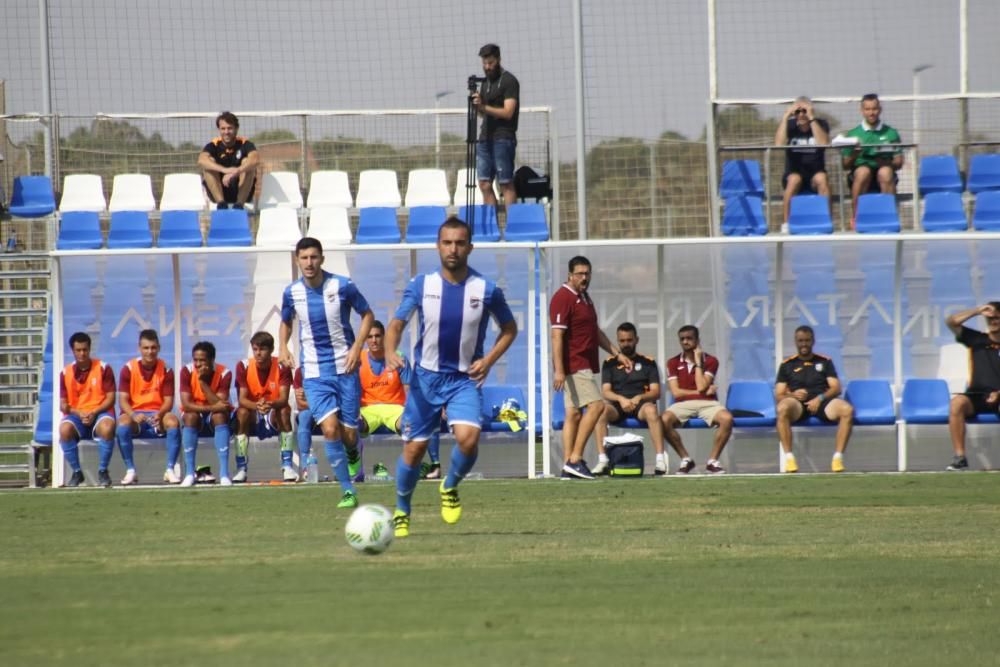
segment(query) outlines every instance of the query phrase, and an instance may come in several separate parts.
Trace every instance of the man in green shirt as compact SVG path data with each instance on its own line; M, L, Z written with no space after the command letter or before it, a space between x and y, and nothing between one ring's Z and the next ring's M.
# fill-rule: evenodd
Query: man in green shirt
M853 210L856 214L858 197L862 194L875 191L883 193L895 194L897 177L896 173L903 165L903 152L899 147L881 147L877 144L900 144L901 140L898 131L880 121L881 107L877 94L871 93L863 96L861 103L862 123L849 131L846 136L857 138L859 145L842 151L842 165L849 175L848 179L851 187Z

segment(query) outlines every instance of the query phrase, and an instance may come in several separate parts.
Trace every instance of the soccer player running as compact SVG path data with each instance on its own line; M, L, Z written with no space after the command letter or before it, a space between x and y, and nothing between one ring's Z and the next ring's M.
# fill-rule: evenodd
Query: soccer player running
M473 249L470 228L453 215L439 227L437 243L441 266L439 271L418 276L410 281L386 332L385 351L386 367L399 370L405 362L396 352L405 326L415 311L419 312L419 337L415 349L413 374L403 414L403 450L397 465L397 504L393 519L395 537L409 536L412 495L420 474L420 465L432 433L438 428L442 408L446 408L448 421L456 440L446 478L440 485L441 515L445 523L454 524L461 518L461 508L457 487L473 466L477 458L482 406L481 387L492 367L511 345L517 334L517 326L502 291L495 284L468 266L468 258ZM488 321L487 313L495 318L501 330L493 346L485 355L483 347Z
M358 370L363 344L374 321L374 315L365 298L349 278L326 272L321 269L324 259L322 245L316 238L305 237L298 242L295 249L296 259L302 277L286 287L282 299L281 324L279 332L279 360L290 368L293 361L288 345L291 336L293 318L299 318L299 338L303 376L303 387L312 416L322 429L328 459L343 492L338 508L352 508L359 505L348 461L360 462L357 446L360 388ZM350 321L351 309L361 315L361 324L356 339Z

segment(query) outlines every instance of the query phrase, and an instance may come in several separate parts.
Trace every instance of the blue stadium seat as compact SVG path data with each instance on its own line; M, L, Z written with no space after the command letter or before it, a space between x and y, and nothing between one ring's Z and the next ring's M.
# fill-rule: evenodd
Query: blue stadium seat
M758 196L740 196L726 198L721 226L724 236L740 236L765 235L768 231L764 217L762 201Z
M964 188L956 159L950 155L933 155L923 157L920 162L918 188L921 195L925 196L932 193L961 193Z
M212 212L207 241L207 247L243 247L252 245L248 216L244 209L221 209Z
M515 399L522 410L527 409L523 388L515 385L487 385L482 388L482 409L481 422L483 431L490 432L510 432L512 428L507 424L494 418L496 413L507 399ZM519 422L522 428L526 428L527 422L523 420Z
M895 412L893 396L889 382L885 380L869 379L849 381L844 398L855 408L854 422L859 425L890 425L895 423Z
M971 156L967 188L969 192L975 194L986 191L1000 190L1000 154L980 154Z
M968 227L968 222L962 201L961 194L953 192L932 192L924 197L924 210L921 224L924 231L931 232L965 231Z
M69 211L61 214L60 219L59 234L56 246L59 250L97 249L102 247L103 241L98 213L87 211Z
M926 379L912 378L905 381L903 392L900 412L903 420L908 423L915 424L943 424L948 422L950 402L950 395L947 382L942 379Z
M198 211L176 210L166 210L161 213L160 229L156 246L166 248L197 247L203 246L203 239L200 227Z
M747 195L752 195L763 198L765 194L761 176L760 163L755 160L733 160L724 162L723 167L719 195L723 200L734 196Z
M900 222L896 208L895 194L870 193L861 195L858 199L858 206L855 218L856 229L857 233L898 233L900 229Z
M503 238L508 241L545 241L549 239L549 231L544 206L536 203L525 203L521 204L510 204L507 208L507 219Z
M484 205L475 205L472 237L475 242L494 242L500 240L500 233L497 220L496 208L491 205ZM463 205L459 209L458 217L462 220L468 222L469 218L468 206Z
M791 198L788 222L788 230L790 234L798 235L815 234L831 234L833 230L833 224L830 214L828 201L827 197L820 195L797 195Z
M152 236L149 225L148 213L139 211L117 211L111 213L108 243L108 249L141 248L152 248Z
M438 230L447 217L446 206L417 206L409 209L408 223L406 231L406 242L411 243L421 243L436 242Z
M1000 231L1000 191L984 191L977 195L975 203L975 208L973 216L973 228L978 231Z
M775 403L773 389L771 385L763 381L730 382L727 396L726 407L734 416L734 425L738 427L753 426L774 426L776 419ZM741 416L739 411L760 413L761 416Z
M34 218L41 217L51 214L55 209L56 205L51 181L48 176L21 176L14 179L12 194L9 210L13 216L25 218Z
M360 209L359 225L356 236L356 243L361 244L398 243L400 239L400 233L395 208L389 207L369 207Z

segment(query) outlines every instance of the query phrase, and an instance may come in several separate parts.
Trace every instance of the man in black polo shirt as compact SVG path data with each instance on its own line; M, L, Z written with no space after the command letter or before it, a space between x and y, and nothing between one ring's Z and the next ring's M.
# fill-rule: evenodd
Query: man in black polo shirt
M965 450L966 418L980 414L999 414L1000 406L1000 302L995 301L984 305L953 314L946 319L946 324L955 335L957 341L969 348L971 375L967 391L953 396L950 404L949 427L954 453L953 461L946 469L951 470L964 470L968 468ZM987 333L968 328L962 324L977 315L983 315L986 321Z
M479 91L472 96L472 103L478 114L483 117L477 148L477 176L484 203L495 206L497 202L491 183L495 176L507 207L515 202L516 194L513 182L513 169L519 113L519 83L516 77L500 65L500 47L494 44L486 44L479 51L485 76Z
M661 475L666 473L663 430L658 414L657 403L661 392L659 371L654 360L635 352L639 340L636 328L631 322L624 322L617 328L617 340L620 353L632 361L632 370L627 370L618 357L609 358L602 365L602 393L605 403L605 408L595 427L595 436L599 458L597 465L590 471L596 475L609 472L609 461L603 444L610 425L631 416L647 423L656 453L655 473Z
M825 150L807 147L829 144L829 125L826 120L816 117L812 102L808 97L799 96L786 112L776 132L775 145L780 146L792 145L797 147L785 151L785 169L783 177L784 195L784 222L788 222L790 199L804 189L823 196L830 197L830 190L825 167Z
M198 165L203 171L203 183L212 201L220 208L243 208L253 194L259 162L259 156L255 145L250 141L237 135L239 124L238 118L232 112L224 111L217 118L215 123L221 135L207 143L199 155Z
M815 416L826 422L838 424L831 469L834 473L844 471L843 455L852 430L854 410L850 403L838 397L842 389L832 359L813 353L814 333L811 327L804 325L795 329L795 345L799 353L783 361L777 375L775 390L778 434L785 457L785 472L792 473L799 471L792 449L792 423Z

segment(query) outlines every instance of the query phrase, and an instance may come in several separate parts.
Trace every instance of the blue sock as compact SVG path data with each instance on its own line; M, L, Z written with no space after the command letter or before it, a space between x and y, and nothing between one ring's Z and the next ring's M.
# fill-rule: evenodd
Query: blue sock
M325 447L327 456L332 469L337 480L344 492L354 492L355 490L349 474L346 451L341 440L336 441L325 441Z
M113 454L114 446L113 441L100 438L95 438L98 446L99 454L99 470L107 471Z
M228 424L215 425L214 441L219 460L219 479L225 477L229 477L229 451L230 429Z
M307 410L299 411L298 417L297 430L297 440L300 457L300 464L304 466L311 450L312 440L312 421L311 412Z
M434 432L429 438L427 450L432 464L439 464L440 460L440 433Z
M131 425L126 426L120 425L117 428L117 434L119 450L127 470L135 468L133 454L134 450L133 439L133 433Z
M60 441L60 445L66 462L75 473L81 470L77 440L68 442L64 441Z
M185 426L182 430L182 437L185 467L185 475L196 475L196 454L198 442L198 432L197 428Z
M411 514L411 499L420 476L420 465L412 466L404 462L402 455L398 458L396 470L397 491L396 508L406 514Z
M449 469L444 486L447 489L454 489L460 483L472 468L476 461L478 456L478 447L469 455L464 454L456 443L452 450Z
M167 429L166 436L166 467L172 469L178 460L181 448L181 437L179 428Z

